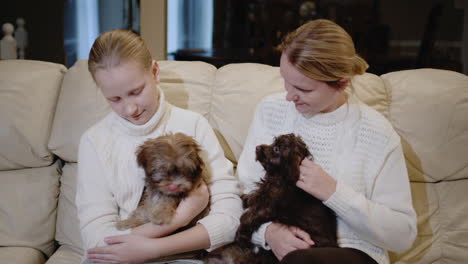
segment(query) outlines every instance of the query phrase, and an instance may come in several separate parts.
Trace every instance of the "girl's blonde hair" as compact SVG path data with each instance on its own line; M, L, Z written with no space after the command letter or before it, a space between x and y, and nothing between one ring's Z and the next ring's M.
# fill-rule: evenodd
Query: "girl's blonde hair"
M130 31L121 29L114 30L108 31L99 36L94 42L89 54L88 65L88 69L95 81L95 74L98 69L107 69L118 65L122 62L134 61L145 69L150 69L152 62L152 57L142 38L138 35Z
M357 55L352 38L344 29L332 21L324 19L317 19L309 22L303 25L294 31L286 35L279 48L287 57L290 63L306 76L313 79L326 82L333 87L338 87L338 81L342 78L350 78L356 75L363 74L368 67L366 61Z

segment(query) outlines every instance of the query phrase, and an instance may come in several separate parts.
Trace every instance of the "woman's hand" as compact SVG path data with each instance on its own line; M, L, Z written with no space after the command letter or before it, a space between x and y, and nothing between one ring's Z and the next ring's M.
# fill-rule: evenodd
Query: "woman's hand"
M298 228L299 227L288 226L278 223L271 223L267 228L265 234L265 239L268 244L272 249L275 256L280 260L286 255L290 252L295 250L308 248L314 245L314 243L308 234L304 231Z
M109 245L107 246L98 247L87 250L87 258L94 263L136 264L139 264L151 259L159 257L157 242L157 239L150 239L145 237L129 234L130 235L125 235L109 237L104 240Z
M300 166L300 175L299 179L296 183L297 186L318 199L324 201L329 199L332 194L336 191L336 180L328 174L317 164L309 159L305 158L302 162Z
M134 234L144 236L150 238L156 238L165 236L173 232L179 228L185 226L191 222L193 218L199 214L205 209L208 204L209 200L209 191L207 185L203 182L199 186L190 193L189 196L182 200L177 209L173 219L170 224L160 225L156 225L151 223L147 223L132 229L131 233Z

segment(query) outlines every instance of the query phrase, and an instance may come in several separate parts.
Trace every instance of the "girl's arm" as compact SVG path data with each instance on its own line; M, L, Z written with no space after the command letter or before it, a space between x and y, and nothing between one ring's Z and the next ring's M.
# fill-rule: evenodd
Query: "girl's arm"
M149 238L136 235L126 235L110 237L106 238L106 242L110 246L99 247L88 250L86 257L95 263L142 263L146 261L180 253L209 248L211 243L207 231L202 224L197 224L196 226L181 232L161 238Z
M239 196L240 192L238 179L234 176L233 171L232 163L224 157L224 153L213 130L206 119L200 115L196 123L194 137L203 149L202 154L207 169L211 175L211 183L209 186L211 198L210 211L208 215L198 221L206 230L209 236L210 246L207 250L210 251L220 247L233 241L239 224L239 220L242 213L242 203Z
M148 237L149 238L156 238L165 236L190 223L197 215L201 213L208 204L209 200L209 194L208 187L203 183L196 189L191 192L188 197L183 200L179 205L177 209L174 217L170 224L160 225L156 225L151 223L147 223L132 229L131 233L134 234Z
M106 181L106 172L103 167L93 145L85 133L80 142L78 157L78 164L77 185L76 198L77 212L80 224L80 228L83 246L84 250L105 244L103 240L106 236L113 235L128 234L130 230L120 231L115 228L115 223L119 218L118 211L118 207Z
M123 236L111 237L105 240L110 246L94 248L88 251L88 258L99 263L114 261L118 263L139 263L152 259L200 249L210 251L234 241L236 231L239 225L239 219L242 212L242 204L239 195L239 184L232 171L232 164L226 159L214 133L206 120L201 115L197 122L193 136L202 147L206 167L211 171L212 179L209 187L211 196L210 213L199 221L197 225L186 230L162 238L150 238L132 234Z

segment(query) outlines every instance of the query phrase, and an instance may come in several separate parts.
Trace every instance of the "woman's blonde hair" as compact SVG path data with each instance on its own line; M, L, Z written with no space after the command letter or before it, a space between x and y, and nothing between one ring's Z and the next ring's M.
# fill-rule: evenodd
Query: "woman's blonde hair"
M107 69L118 65L122 62L134 61L139 64L145 69L149 69L152 64L152 57L142 38L138 35L130 31L121 29L114 30L108 31L99 36L94 42L89 54L88 65L88 69L95 81L95 74L98 69Z
M283 41L278 48L286 55L290 63L306 76L313 79L326 82L330 85L335 87L339 86L338 81L342 78L350 78L356 75L363 74L368 67L366 61L357 55L352 38L344 29L332 21L324 19L317 19L309 22L303 25L294 31L286 35Z

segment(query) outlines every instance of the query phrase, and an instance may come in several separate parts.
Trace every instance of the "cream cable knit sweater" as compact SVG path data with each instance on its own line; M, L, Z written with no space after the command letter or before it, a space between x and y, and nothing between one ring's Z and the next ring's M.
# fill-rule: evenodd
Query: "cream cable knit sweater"
M285 92L267 97L257 108L243 151L239 160L237 172L245 193L251 192L264 174L263 168L255 159L255 146L272 142L274 136L289 133L299 134L308 146L316 161L326 172L337 180L337 190L324 204L334 210L337 215L338 227L338 240L340 247L356 248L366 253L381 264L389 263L387 250L401 252L411 247L416 235L416 215L413 208L408 177L399 136L388 121L380 114L351 96L348 102L333 112L311 116L304 116L296 110L294 104L285 100ZM265 242L264 235L268 223L264 223L252 238L253 243L269 250Z
M206 228L212 246L207 250L212 250L230 242L234 239L242 210L237 179L233 176L232 165L225 157L215 135L206 119L199 114L171 106L164 101L164 95L161 90L160 106L157 112L150 121L143 125L137 126L121 118L112 112L84 133L80 141L76 202L77 206L83 245L84 250L100 245L104 245L103 239L108 236L129 233L129 231L117 231L114 225L116 220L120 217L124 219L136 208L142 193L144 185L144 171L137 166L135 154L136 148L148 138L154 138L169 132L181 132L193 136L202 147L206 165L211 170L213 181L209 187L211 192L211 210L209 215L199 221Z

